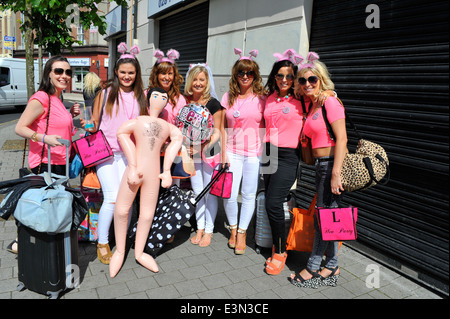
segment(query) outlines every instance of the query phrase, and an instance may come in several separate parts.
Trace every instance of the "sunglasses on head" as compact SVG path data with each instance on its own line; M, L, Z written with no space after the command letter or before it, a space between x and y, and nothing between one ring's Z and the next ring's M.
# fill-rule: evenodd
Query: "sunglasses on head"
M72 77L72 70L70 69L65 69L65 70L62 68L54 68L53 71L56 75L61 75L65 72L66 75L70 77Z
M306 79L307 78L301 77L298 80L298 81L300 85L306 85L307 81L308 82L313 85L314 85L318 82L319 78L316 76L311 76Z
M253 71L249 71L245 72L243 71L239 71L237 75L240 78L244 78L242 77L247 76L249 78L253 77L255 76L255 72Z
M280 81L284 79L285 78L289 81L295 80L294 79L294 75L292 74L282 75L284 74L277 74L276 73L275 78Z

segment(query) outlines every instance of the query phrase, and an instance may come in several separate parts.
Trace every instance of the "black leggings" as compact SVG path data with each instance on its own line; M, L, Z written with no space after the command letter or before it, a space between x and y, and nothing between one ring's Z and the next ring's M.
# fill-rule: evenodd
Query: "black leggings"
M268 216L272 232L273 244L275 248L275 252L280 254L286 251L286 244L285 215L283 205L287 198L290 190L296 179L298 166L300 158L298 149L286 148L277 148L271 144L271 150L277 149L277 152L272 152L268 157L270 160L269 165L273 165L277 161L277 169L270 174L264 174L265 194L265 206ZM266 151L270 145L266 144ZM264 163L268 163L265 159Z

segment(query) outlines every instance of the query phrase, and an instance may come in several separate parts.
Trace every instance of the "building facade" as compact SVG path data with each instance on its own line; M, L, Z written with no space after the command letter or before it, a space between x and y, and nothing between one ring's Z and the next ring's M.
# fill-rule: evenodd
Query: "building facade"
M81 42L80 46L77 44L73 46L74 52L64 52L61 54L67 57L74 73L72 79L68 92L82 93L84 83L84 77L87 73L92 72L96 73L103 82L107 80L109 60L108 49L108 43L103 36L99 34L98 29L94 27L89 28L89 30L85 30L79 25L73 24L71 33L74 38ZM24 16L20 13L14 13L6 11L1 14L2 21L0 33L2 34L2 50L1 55L6 57L25 58L25 50L23 38L20 31L20 26ZM108 12L109 8L109 1L104 1L98 5L100 12ZM44 62L50 58L48 54L44 52ZM37 46L34 53L36 60L38 56ZM5 36L10 40L15 41L5 41Z

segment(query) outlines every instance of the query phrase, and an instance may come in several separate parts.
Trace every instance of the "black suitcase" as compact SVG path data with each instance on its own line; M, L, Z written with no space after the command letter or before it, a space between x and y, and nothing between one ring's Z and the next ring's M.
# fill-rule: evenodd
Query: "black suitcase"
M18 271L19 283L17 289L20 291L26 289L43 294L48 295L50 299L55 299L59 297L60 293L70 288L75 288L79 283L78 250L77 230L64 233L53 234L38 232L19 223L18 228ZM66 147L67 163L69 159L68 152L70 142L65 140L60 140ZM66 176L69 176L67 165ZM48 170L50 173L50 164Z
M19 283L17 289L22 292L25 288L35 292L47 295L51 299L57 299L62 292L68 289L77 287L79 283L78 248L77 231L73 231L57 234L52 234L37 232L21 224L18 229L18 275Z

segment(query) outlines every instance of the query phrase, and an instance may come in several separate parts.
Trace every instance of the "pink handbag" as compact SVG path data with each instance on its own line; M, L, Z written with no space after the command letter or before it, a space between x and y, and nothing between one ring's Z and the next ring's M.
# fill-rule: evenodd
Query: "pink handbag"
M106 138L101 130L99 130L92 134L88 135L73 142L73 146L76 152L79 156L82 162L84 167L89 167L94 166L100 164L113 157L113 153L109 144Z
M323 241L337 241L356 240L357 236L356 224L357 220L357 208L352 206L348 207L342 208L324 208L320 207L316 209L317 218Z
M215 181L212 186L210 190L211 194L219 197L227 199L231 197L231 193L233 178L233 173L228 171L228 165L224 165L226 166L219 169L215 169L213 173L212 181Z

